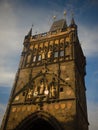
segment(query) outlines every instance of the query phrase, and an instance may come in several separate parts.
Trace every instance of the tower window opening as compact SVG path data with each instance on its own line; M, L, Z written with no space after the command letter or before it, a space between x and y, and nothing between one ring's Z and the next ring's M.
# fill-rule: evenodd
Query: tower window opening
M54 52L54 58L57 58L58 56L58 51Z
M38 61L42 60L41 59L41 55L38 55Z
M60 57L64 56L64 50L61 50L60 53Z
M60 90L60 92L63 92L63 87L61 87Z
M60 48L63 48L64 47L64 43L60 43Z
M27 59L27 63L29 63L31 59L31 55L29 54L28 53Z
M37 61L36 60L36 56L33 57L33 62Z

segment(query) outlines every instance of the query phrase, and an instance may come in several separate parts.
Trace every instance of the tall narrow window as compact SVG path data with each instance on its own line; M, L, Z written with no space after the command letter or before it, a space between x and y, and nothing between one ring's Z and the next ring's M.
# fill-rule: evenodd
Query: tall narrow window
M38 61L41 61L41 55L42 54L38 55Z
M37 61L36 60L36 56L33 56L33 62Z
M30 53L27 57L27 63L30 63L31 58L31 54Z
M64 55L64 50L60 50L60 57L63 57Z
M57 58L58 56L58 51L54 52L54 58Z

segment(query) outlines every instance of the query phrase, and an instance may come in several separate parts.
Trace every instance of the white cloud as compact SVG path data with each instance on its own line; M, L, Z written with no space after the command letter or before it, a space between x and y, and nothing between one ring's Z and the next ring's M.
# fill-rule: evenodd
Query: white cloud
M17 64L17 60L16 56L18 56L20 51L21 45L23 45L18 43L21 41L20 37L21 33L20 32L17 28L17 21L15 16L13 12L12 6L8 3L7 2L3 2L1 3L0 4L0 86L11 86L12 84L13 78L15 71L15 69L18 63Z
M12 86L12 82L14 78L13 76L15 75L16 69L18 69L19 60L21 53L23 45L23 41L24 37L29 30L31 25L32 25L32 21L34 24L33 31L33 35L37 30L37 33L43 32L47 30L49 30L48 29L50 22L48 18L49 18L49 15L46 14L48 14L47 11L44 10L40 8L38 10L35 8L31 8L31 6L28 10L28 6L24 8L25 7L18 8L18 11L16 8L14 4L15 4L13 1L13 4L5 0L0 3L0 40L0 86L4 85L8 86ZM46 22L47 21L49 22Z
M90 125L89 126L89 130L98 130L98 102L94 103L95 102L88 102L88 116Z
M14 78L12 78L18 66L20 55L23 45L22 46L24 36L25 36L27 32L30 27L29 26L33 21L34 25L33 30L33 34L37 31L38 33L46 31L51 27L48 26L51 26L52 20L53 11L47 9L45 10L41 8L38 9L34 7L35 8L31 8L31 6L28 11L27 7L28 9L28 6L24 8L25 7L18 8L18 10L16 10L16 8L14 4L8 3L6 0L0 4L0 37L0 66L1 74L2 74L0 78L0 84L5 84L12 85L12 82L9 82ZM92 30L82 25L78 25L79 29L79 37L80 41L83 41L82 47L86 56L93 56L98 54L97 47L98 49L98 45L97 43L98 39L97 34L97 28L95 28ZM59 16L62 13L60 9L56 12ZM57 11L58 6L55 5ZM52 3L51 4L52 6ZM15 12L16 11L18 12Z
M14 72L6 72L4 69L3 71L1 67L0 69L0 86L7 86L5 87L9 86L7 87L11 86L11 88L14 80L15 74Z
M79 34L79 38L84 52L86 56L90 57L97 56L98 56L98 27L88 28L82 25L77 26L79 27L79 32L78 30Z

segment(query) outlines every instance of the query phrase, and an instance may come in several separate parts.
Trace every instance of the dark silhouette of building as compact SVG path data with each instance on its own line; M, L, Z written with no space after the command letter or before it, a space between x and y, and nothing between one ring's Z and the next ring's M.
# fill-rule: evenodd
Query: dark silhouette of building
M87 110L86 98L85 77L86 73L85 71L86 59L83 53L78 37L77 30L77 26L75 22L73 17L69 26L68 26L65 19L57 20L59 21L54 21L49 31L48 32L35 35L32 35L32 27L29 32L25 37L23 45L24 45L23 50L21 55L19 67L16 75L13 87L6 111L1 126L1 130L32 130L36 129L57 130L88 130L88 125L89 125L88 121Z

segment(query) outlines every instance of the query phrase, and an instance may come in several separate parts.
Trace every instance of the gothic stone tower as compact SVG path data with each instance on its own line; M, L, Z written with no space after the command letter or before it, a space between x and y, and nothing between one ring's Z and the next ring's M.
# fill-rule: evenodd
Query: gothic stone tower
M86 103L86 98L85 91L86 91L84 78L86 73L85 70L86 60L81 47L79 41L77 33L77 26L72 17L71 24L67 27L66 20L62 19L57 21L54 21L49 31L48 32L32 36L32 28L26 36L25 35L23 46L24 44L23 50L21 55L19 67L16 75L15 80L11 94L8 104L7 109L2 122L1 130L33 130L37 129L58 130L88 130L87 108Z

